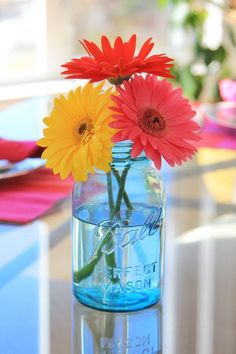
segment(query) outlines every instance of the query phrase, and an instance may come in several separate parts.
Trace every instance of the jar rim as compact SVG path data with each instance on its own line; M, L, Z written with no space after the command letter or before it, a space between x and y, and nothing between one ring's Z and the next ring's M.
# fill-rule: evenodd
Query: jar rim
M140 153L140 155L136 157L135 158L131 157L131 153L133 145L133 142L129 140L124 140L126 141L123 141L115 143L112 149L112 154L113 162L122 162L127 161L131 162L144 160L146 159L147 160L148 159L144 151Z

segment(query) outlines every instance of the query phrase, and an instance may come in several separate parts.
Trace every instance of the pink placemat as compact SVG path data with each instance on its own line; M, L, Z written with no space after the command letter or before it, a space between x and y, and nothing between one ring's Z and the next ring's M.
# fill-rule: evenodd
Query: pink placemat
M236 150L236 129L223 127L210 121L206 118L205 121L204 128L203 126L201 134L203 139L196 144L198 148L203 147L217 148L226 149L231 149Z
M0 160L7 160L11 162L16 162L24 160L25 158L32 157L40 157L42 152L43 152L43 148L37 146L35 141L20 141L8 140L0 138Z
M25 223L30 222L43 215L58 202L70 195L72 188L73 180L69 179L62 181L58 176L54 176L52 172L45 167L30 174L0 181L0 221L24 224Z

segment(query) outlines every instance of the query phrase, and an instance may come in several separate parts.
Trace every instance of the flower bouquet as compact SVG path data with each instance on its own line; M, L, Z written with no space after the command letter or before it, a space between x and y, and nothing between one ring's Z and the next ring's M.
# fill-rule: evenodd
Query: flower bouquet
M147 40L136 55L136 36L132 35L127 43L117 36L113 47L105 35L101 39L101 49L95 43L85 40L81 42L88 55L75 59L63 65L65 77L75 79L90 79L89 83L55 99L53 109L49 117L44 119L46 126L43 138L37 143L45 149L42 156L47 160L46 165L63 178L67 178L71 173L75 181L73 194L73 287L76 298L83 303L94 308L113 311L125 311L142 309L160 300L162 291L165 217L165 194L159 173L163 157L170 166L180 165L196 153L196 149L192 143L200 139L198 132L199 126L192 119L195 114L187 99L183 98L181 88L174 89L169 81L157 77L171 78L172 59L163 54L149 55L154 45L151 38Z

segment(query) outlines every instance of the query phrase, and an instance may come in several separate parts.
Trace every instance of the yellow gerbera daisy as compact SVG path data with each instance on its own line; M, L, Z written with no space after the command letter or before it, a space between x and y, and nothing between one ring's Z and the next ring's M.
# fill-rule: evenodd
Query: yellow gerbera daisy
M79 87L74 91L70 91L66 97L62 95L54 100L54 107L49 117L44 118L44 123L48 126L43 131L44 137L38 141L38 145L46 148L41 156L47 160L46 167L53 169L54 174L60 174L61 179L66 179L71 172L75 181L86 181L88 173L94 174L94 167L109 173L110 167L109 163L112 159L112 145L111 138L114 133L113 129L109 127L112 117L111 112L109 108L112 104L110 96L111 88L102 92L104 81L96 87L89 83L83 88Z

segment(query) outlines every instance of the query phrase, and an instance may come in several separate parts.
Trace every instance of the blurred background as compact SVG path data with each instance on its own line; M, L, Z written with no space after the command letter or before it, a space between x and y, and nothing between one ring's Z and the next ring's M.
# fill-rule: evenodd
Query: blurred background
M236 80L236 5L236 0L0 0L0 141L6 139L5 154L18 155L13 139L25 146L42 136L42 118L48 114L52 105L52 94L64 92L78 85L77 80L65 80L60 74L62 64L77 56L86 55L78 40L86 38L99 44L101 35L105 34L113 41L118 34L127 40L133 33L137 33L138 47L150 36L156 44L153 53L164 53L175 59L175 84L183 87L185 95L202 106L210 106L209 111L196 117L201 123L203 140L196 158L180 168L170 169L165 163L162 169L167 192L166 292L163 309L163 354L236 354L236 308L235 304L236 278L236 81L227 90L226 100L233 100L233 106L220 106L219 83L222 79ZM89 329L91 315L77 305L72 310L71 289L71 255L70 232L71 214L70 197L72 180L60 181L37 167L42 165L42 160L35 158L25 158L0 174L0 286L0 352L6 354L63 354L71 352L70 345L74 346L73 353L87 353L83 348L98 341L97 333L101 333L102 351L105 337L114 345L130 337L137 338L138 328L142 336L152 335L149 345L159 349L159 338L162 334L162 312L153 308L137 315L114 315L117 330L113 338L110 333L110 317L105 313L98 314L93 322L99 326L93 331ZM130 323L134 323L133 331L129 332ZM26 149L27 157L31 157L31 151ZM3 153L1 159L8 159ZM24 163L30 160L30 166ZM158 331L158 337L152 334Z
M219 101L218 83L221 78L236 78L236 68L234 64L236 59L236 0L119 0L1 0L0 5L0 83L2 92L6 86L25 83L59 79L61 70L61 64L73 57L84 55L84 50L77 40L85 38L99 43L102 34L106 34L111 39L120 34L126 40L131 34L137 33L139 46L147 38L151 36L156 44L155 51L159 53L163 52L175 59L176 63L174 70L176 80L183 88L189 98L202 101Z

